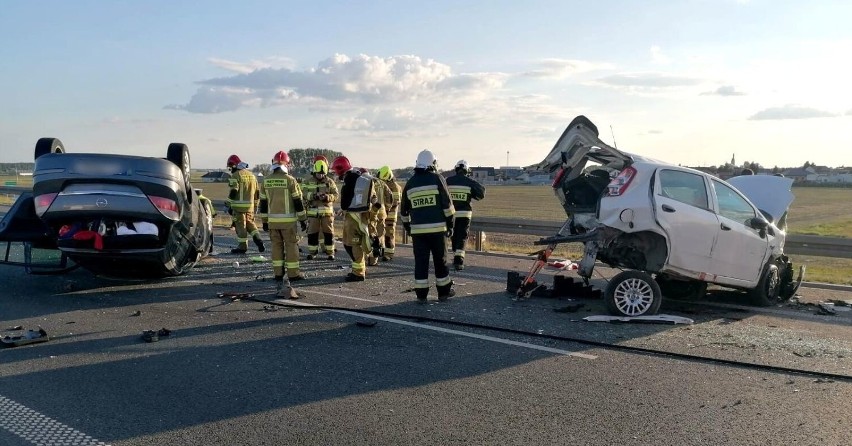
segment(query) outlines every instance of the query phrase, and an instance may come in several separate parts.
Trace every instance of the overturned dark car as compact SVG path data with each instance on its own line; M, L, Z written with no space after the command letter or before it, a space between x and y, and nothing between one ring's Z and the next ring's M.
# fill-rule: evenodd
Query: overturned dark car
M63 265L67 259L97 274L124 277L157 277L181 275L212 250L212 212L190 185L190 154L186 145L174 142L168 146L165 158L85 153L66 153L62 143L56 138L42 138L36 144L32 192L23 192L0 223L0 242L7 242L6 259L0 263L17 264L8 260L10 242L23 242L27 248L54 249L61 252Z

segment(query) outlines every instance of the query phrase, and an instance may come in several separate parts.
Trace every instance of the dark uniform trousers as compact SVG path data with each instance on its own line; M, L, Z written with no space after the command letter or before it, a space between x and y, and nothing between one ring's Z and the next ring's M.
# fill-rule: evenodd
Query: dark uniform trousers
M445 232L433 232L435 233L412 234L413 251L415 262L415 292L418 298L426 298L429 290L428 278L430 255L433 261L437 288L439 296L448 295L452 286L447 265L447 254Z
M463 258L465 249L466 241L469 235L469 231L471 219L467 217L456 217L455 220L454 231L452 237L452 249L455 255Z

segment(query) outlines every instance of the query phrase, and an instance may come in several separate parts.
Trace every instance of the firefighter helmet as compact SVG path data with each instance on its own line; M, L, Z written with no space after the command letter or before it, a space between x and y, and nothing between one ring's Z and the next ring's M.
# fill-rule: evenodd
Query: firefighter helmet
M394 179L392 178L394 178L392 169L388 166L384 166L379 169L378 173L378 177L382 180L385 181L389 181Z
M467 161L465 160L459 160L456 164L454 170L458 173L462 175L470 175L471 172Z
M227 158L227 167L233 167L237 165L242 162L240 158L235 154L233 154Z
M348 171L352 168L351 164L347 157L343 156L339 156L334 159L329 169L334 172L338 177L341 177Z
M430 170L437 170L437 159L431 151L427 150L423 150L417 156L415 164L415 168L420 168Z
M275 164L286 166L290 164L290 158L287 152L283 151L279 151L273 156L272 163Z
M327 174L329 169L326 161L321 160L317 160L312 164L311 174Z

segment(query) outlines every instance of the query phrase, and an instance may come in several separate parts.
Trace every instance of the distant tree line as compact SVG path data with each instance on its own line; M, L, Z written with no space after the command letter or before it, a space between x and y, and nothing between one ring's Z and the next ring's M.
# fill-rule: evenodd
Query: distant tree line
M34 162L22 162L20 163L0 163L0 175L14 175L20 172L32 172L34 168Z

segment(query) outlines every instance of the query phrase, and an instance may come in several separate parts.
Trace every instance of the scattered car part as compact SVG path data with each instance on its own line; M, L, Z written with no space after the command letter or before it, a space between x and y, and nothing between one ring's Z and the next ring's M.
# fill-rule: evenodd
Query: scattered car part
M591 322L629 322L652 323L679 324L685 324L689 325L695 322L691 319L679 316L667 315L661 315L648 315L631 317L625 316L601 315L596 315L584 317L583 320Z
M21 330L13 330L20 332L13 334L5 334L0 340L5 347L14 347L37 343L48 342L50 339L44 328L40 327L36 330L30 329L25 331Z

